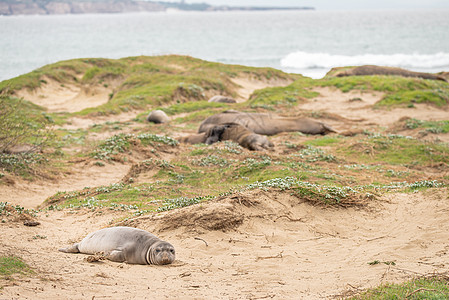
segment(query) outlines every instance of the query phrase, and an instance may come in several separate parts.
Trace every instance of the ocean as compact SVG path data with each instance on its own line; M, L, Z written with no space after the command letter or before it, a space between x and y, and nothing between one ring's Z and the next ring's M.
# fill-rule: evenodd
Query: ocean
M449 71L449 10L370 11L289 11L237 12L185 12L61 15L11 16L0 16L0 81L29 72L44 65L67 59L92 57L115 58L144 55L180 54L223 63L275 68L315 78L323 77L331 68L341 66L371 64L402 67L412 70L430 72Z

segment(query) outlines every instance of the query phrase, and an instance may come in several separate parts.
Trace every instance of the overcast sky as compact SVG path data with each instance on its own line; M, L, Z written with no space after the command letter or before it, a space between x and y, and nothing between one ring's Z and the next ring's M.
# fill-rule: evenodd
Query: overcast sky
M248 5L257 6L311 6L321 10L333 9L343 9L341 10L354 9L360 10L365 9L422 9L445 8L449 8L449 0L275 0L277 1L269 0L186 0L187 3L199 3L203 2L214 5L219 5L242 6ZM173 2L180 2L178 1L170 0Z

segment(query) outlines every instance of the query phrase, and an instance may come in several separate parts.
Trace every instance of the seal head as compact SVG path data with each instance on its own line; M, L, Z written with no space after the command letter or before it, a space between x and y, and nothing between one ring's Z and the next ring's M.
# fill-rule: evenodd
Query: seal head
M175 250L173 246L169 243L164 241L160 241L152 245L151 246L148 250L146 259L148 264L162 265L171 264L175 259Z

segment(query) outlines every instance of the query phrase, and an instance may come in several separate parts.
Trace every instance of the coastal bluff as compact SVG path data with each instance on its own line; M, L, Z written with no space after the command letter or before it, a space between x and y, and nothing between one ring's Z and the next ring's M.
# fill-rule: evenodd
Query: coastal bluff
M161 2L125 0L87 0L79 1L57 0L6 0L0 2L0 15L34 15L57 14L76 14L99 13L116 13L139 12L162 12L171 9L186 11L230 11L243 10L247 11L254 10L258 11L265 10L312 10L315 8L309 7L260 7L246 6L242 7L224 6L214 6L204 3L200 3L190 4L182 2Z

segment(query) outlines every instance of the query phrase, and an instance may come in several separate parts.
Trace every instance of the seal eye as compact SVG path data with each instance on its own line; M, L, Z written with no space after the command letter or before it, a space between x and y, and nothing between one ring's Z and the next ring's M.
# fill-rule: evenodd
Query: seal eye
M161 250L160 249L156 249L156 253L159 253Z
M175 253L174 249L170 249L170 251L173 255Z

